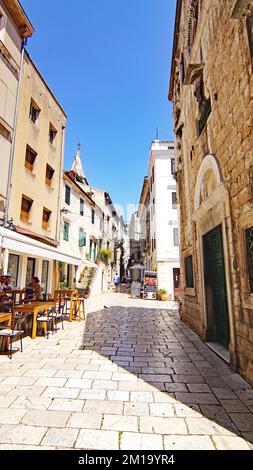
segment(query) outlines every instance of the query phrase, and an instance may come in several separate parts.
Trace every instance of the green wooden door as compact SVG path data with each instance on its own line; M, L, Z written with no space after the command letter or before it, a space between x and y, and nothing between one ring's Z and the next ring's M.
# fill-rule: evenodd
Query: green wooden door
M224 258L222 233L222 229L221 225L208 233L204 237L205 274L205 284L207 288L207 281L212 293L212 312L214 329L213 334L213 339L228 349L230 340L228 307Z

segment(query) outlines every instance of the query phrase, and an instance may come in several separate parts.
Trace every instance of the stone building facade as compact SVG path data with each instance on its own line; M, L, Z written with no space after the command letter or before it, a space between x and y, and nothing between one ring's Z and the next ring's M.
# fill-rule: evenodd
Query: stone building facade
M180 209L181 256L182 318L212 347L253 384L253 73L253 0L178 0L177 5L169 97L173 101L176 150L176 171Z

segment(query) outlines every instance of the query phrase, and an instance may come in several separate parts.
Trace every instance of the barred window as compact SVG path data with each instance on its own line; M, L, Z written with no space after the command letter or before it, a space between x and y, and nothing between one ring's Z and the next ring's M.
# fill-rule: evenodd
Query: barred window
M250 292L253 293L253 227L250 227L252 228L248 228L245 232L246 238L246 247L247 259L248 269L250 288Z
M193 265L193 257L191 256L189 256L185 258L185 275L186 287L189 288L194 288L194 284Z

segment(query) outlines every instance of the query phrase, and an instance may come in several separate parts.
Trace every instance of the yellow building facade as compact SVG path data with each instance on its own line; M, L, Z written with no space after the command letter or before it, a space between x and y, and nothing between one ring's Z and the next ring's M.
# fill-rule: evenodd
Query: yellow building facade
M66 114L27 53L25 51L22 70L13 163L11 168L10 191L8 219L12 221L13 231L4 229L4 240L2 258L3 272L11 274L17 287L22 288L28 285L34 275L38 276L41 281L43 291L52 293L57 284L57 261L78 265L79 261L73 259L58 249L60 234L60 196L64 155Z

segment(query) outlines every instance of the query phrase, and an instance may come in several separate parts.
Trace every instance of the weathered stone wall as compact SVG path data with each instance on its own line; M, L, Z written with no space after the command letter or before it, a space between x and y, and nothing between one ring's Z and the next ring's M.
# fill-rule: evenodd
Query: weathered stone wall
M229 198L229 206L225 218L225 229L228 247L228 255L226 261L228 268L227 282L230 286L232 320L234 332L233 357L233 364L253 383L253 297L249 290L249 279L246 260L244 230L253 225L253 80L252 67L253 63L250 51L245 19L231 19L231 11L234 1L218 0L206 0L205 5L211 8L202 9L190 57L192 63L203 63L203 78L205 97L211 99L212 112L199 138L195 129L198 117L198 104L194 95L194 84L182 85L179 95L174 102L174 113L178 110L176 130L182 125L182 135L177 135L178 188L180 206L182 287L183 293L183 312L184 320L205 339L206 321L204 312L203 275L201 269L200 242L196 230L194 215L194 198L197 176L204 157L209 154L214 155L218 161L223 183ZM189 0L184 0L178 43L177 59L183 51L185 55L185 67L187 71L188 59L184 49ZM189 254L193 254L195 287L190 290L185 287L184 260ZM174 86L174 97L179 85L180 78L176 67Z

